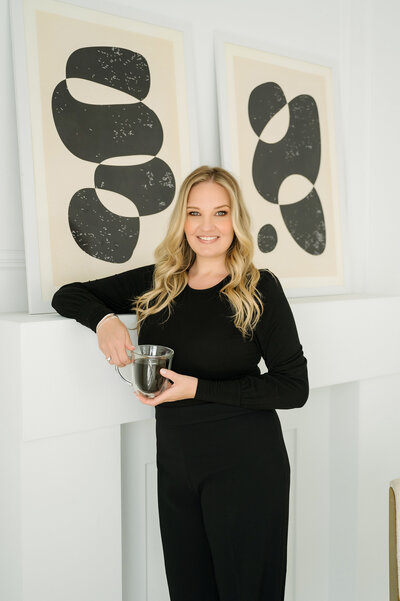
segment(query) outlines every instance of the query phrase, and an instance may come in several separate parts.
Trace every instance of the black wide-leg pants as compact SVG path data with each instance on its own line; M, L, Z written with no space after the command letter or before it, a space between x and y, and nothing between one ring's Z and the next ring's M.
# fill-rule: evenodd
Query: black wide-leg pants
M158 497L160 524L166 571L171 601L283 601L285 584L290 470L279 419L275 411L251 411L214 404L194 405L196 406L157 409L156 431L157 435Z

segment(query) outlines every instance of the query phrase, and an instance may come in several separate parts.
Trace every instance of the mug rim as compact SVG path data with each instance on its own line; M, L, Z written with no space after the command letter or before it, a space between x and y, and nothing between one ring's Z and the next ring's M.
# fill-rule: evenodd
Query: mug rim
M171 354L174 354L174 350L169 347L163 345L153 344L141 344L136 346L134 350L132 351L134 355L138 355L140 357L147 357L156 359L165 357ZM169 352L166 353L161 355L151 355L147 354L137 353L136 349L144 346L157 347L165 349Z

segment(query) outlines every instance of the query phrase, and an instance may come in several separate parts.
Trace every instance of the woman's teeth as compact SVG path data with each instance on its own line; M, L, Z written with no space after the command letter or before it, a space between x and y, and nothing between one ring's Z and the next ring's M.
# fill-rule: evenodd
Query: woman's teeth
M217 239L219 237L217 236L199 236L198 238L202 240L208 241Z

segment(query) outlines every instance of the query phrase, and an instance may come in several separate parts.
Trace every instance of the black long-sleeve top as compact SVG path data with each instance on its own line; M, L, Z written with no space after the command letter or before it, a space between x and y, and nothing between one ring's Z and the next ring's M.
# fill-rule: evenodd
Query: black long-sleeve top
M139 344L159 344L175 349L172 368L175 372L199 378L195 398L182 400L163 405L182 406L206 402L217 403L252 409L288 409L303 406L308 396L307 362L303 354L292 312L279 281L269 271L261 271L258 289L262 297L264 310L251 340L244 339L233 323L232 310L226 298L218 293L228 278L214 286L204 290L193 289L188 285L175 300L171 315L168 320L166 310L150 316L143 322L139 335ZM151 289L153 281L154 264L112 276L93 281L65 285L54 295L52 305L61 315L74 319L95 331L97 323L107 314L113 312L119 314L132 313L132 299ZM269 372L260 375L258 364L262 356Z

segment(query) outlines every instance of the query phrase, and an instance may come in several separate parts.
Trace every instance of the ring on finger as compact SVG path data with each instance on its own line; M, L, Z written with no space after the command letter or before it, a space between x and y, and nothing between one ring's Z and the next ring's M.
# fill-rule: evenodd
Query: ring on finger
M111 356L110 356L105 359L109 362L111 360Z

